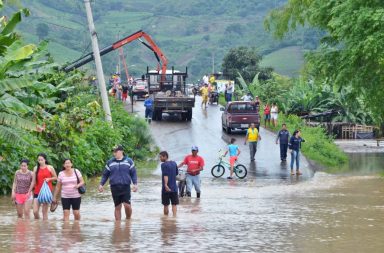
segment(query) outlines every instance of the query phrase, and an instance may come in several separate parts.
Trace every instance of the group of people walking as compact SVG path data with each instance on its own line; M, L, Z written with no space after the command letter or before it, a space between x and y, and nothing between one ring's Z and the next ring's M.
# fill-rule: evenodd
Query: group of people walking
M40 219L40 207L42 211L43 220L47 220L49 208L52 212L57 208L59 194L61 197L61 202L63 210L63 220L69 220L71 208L75 220L80 220L81 193L85 193L78 190L85 184L80 170L73 168L73 162L69 159L64 159L62 170L57 177L55 169L50 165L45 154L41 153L37 158L38 163L31 172L29 169L29 161L24 159L20 162L20 166L15 174L12 189L12 199L15 203L18 217L21 218L29 219L31 206L33 205L33 214L35 219ZM137 174L134 161L124 153L124 149L122 145L118 145L113 148L113 158L107 161L98 188L98 192L103 192L105 184L109 181L113 201L115 207L114 212L115 220L122 220L122 208L124 207L126 219L130 219L132 214L131 199L131 192L136 192L138 189L138 183ZM164 207L164 214L168 216L169 210L169 206L171 203L173 215L176 215L179 198L176 177L179 173L179 168L187 166L186 184L187 188L187 196L191 196L192 189L194 188L198 198L200 198L201 190L200 172L204 169L204 159L198 155L198 146L193 146L191 150L191 154L186 156L184 160L177 165L174 161L170 161L168 153L165 151L160 152L159 157L161 162L162 180L162 186L161 201ZM39 197L44 183L47 183L53 197L51 203L40 202ZM56 181L56 186L53 190L53 182Z

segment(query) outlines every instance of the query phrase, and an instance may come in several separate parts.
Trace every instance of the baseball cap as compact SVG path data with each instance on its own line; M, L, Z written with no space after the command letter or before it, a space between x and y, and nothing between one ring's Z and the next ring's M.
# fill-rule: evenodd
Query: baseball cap
M122 145L118 145L114 146L112 150L113 152L120 151L124 151L124 149Z
M197 146L192 146L191 150L194 151L198 151L199 150Z

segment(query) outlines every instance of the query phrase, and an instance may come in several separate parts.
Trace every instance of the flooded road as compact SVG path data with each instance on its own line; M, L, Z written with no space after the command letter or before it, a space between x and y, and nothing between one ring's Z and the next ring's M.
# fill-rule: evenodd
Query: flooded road
M66 223L61 221L62 211L60 206L49 218L49 222L37 221L18 221L9 197L0 197L0 235L1 241L0 252L257 252L384 252L384 180L368 173L353 175L331 175L321 172L313 175L305 164L303 168L304 176L299 178L288 176L288 170L280 164L278 150L274 143L274 136L266 131L261 132L263 139L259 145L255 165L249 164L248 147L242 145L244 136L240 133L229 136L222 133L220 123L220 113L217 106L210 107L206 112L197 106L191 122L153 122L151 130L159 146L163 149L168 150L173 160L180 161L189 152L192 145L198 145L207 165L203 174L201 199L191 198L181 199L177 218L163 216L160 198L161 184L158 170L149 178L140 178L138 193L132 193L133 213L132 220L115 223L113 217L113 203L109 191L102 193L96 192L97 181L88 182L88 191L83 198L81 209L82 219L79 223L73 221ZM213 179L209 172L216 160L218 150L224 148L231 136L237 137L242 153L239 161L249 168L249 174L246 179L229 181L223 178ZM371 166L384 166L380 162Z

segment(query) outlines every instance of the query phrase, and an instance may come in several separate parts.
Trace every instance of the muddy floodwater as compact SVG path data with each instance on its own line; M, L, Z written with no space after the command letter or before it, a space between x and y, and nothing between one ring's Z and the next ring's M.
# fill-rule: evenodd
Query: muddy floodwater
M384 252L384 179L377 176L377 172L383 169L383 156L378 155L370 158L354 156L352 170L342 175L333 175L322 172L313 173L304 160L302 168L304 175L299 178L289 176L289 169L286 164L280 164L277 147L274 143L274 135L262 129L261 133L263 138L259 145L255 164L249 163L248 148L242 144L244 136L241 132L229 136L221 132L220 113L217 106L213 106L204 111L197 107L194 113L192 122L177 122L171 118L167 121L153 123L150 128L159 146L169 151L173 160L180 161L188 153L191 145L198 145L202 156L206 159L206 168L202 174L202 199L197 199L194 191L191 198L181 198L177 217L162 215L162 207L160 199L161 183L159 168L149 177L140 179L138 192L132 194L133 215L131 220L116 223L113 218L113 204L109 190L103 193L97 193L97 180L88 181L88 191L82 199L81 212L82 218L80 222L63 222L61 205L54 213L50 213L48 222L18 220L9 197L0 197L0 252L312 252ZM224 178L214 179L209 173L217 158L217 151L226 145L230 137L238 138L241 150L240 162L248 167L249 173L246 179L229 181Z

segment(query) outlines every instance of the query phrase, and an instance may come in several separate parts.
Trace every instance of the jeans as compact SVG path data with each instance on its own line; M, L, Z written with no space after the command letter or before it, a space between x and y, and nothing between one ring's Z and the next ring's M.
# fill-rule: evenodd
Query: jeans
M291 157L291 162L290 167L292 171L294 166L294 165L296 159L296 170L299 170L300 160L300 152L298 151L292 150Z
M198 175L194 176L187 174L186 176L187 192L191 193L192 187L193 185L194 187L196 192L199 193L201 192L200 187L201 187L201 183L200 176Z
M152 119L152 115L153 111L154 110L146 108L145 111L145 119Z
M249 142L250 156L250 160L255 160L255 155L257 151L257 141L255 142Z
M280 142L280 154L281 160L286 160L287 156L288 144L281 144Z
M226 101L228 102L232 101L232 93L226 93Z

